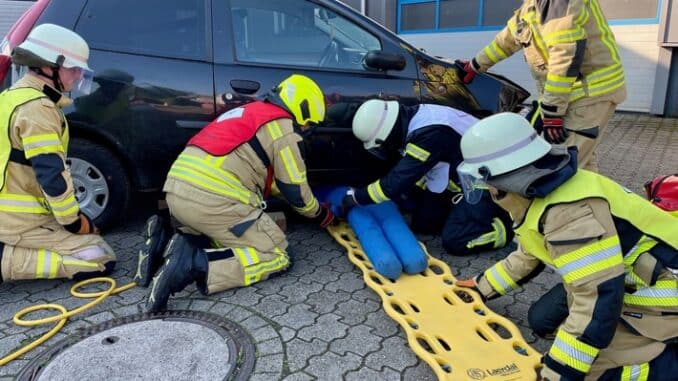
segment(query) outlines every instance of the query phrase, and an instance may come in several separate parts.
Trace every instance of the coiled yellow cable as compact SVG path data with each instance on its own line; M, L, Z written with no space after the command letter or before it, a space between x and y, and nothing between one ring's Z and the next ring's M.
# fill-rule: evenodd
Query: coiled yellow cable
M21 310L16 313L13 318L13 322L17 325L25 327L33 327L56 322L56 325L49 331L39 338L16 351L0 359L0 366L3 366L40 345L56 334L66 323L70 317L87 310L100 303L111 295L117 294L135 287L136 283L133 282L116 289L116 280L106 277L98 277L79 282L72 286L70 290L71 295L77 298L89 299L94 298L95 299L79 307L69 311L63 306L56 304L42 304L28 307ZM55 310L60 312L60 314L36 320L24 320L21 318L28 314L40 310ZM103 291L87 293L78 291L81 287L100 282L104 282L109 284L109 288Z

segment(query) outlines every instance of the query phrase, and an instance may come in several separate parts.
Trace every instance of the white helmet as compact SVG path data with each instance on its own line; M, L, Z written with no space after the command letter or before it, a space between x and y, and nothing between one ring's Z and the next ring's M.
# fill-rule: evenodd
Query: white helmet
M25 41L16 47L17 52L13 56L13 60L15 64L20 65L33 66L29 56L32 55L41 60L54 66L69 68L77 67L86 70L90 70L87 62L89 57L89 47L85 40L76 33L70 30L60 26L52 24L41 24L36 27L30 32Z
M399 105L397 101L385 101L376 99L372 99L365 102L358 108L352 122L352 129L353 133L358 139L362 141L365 149L370 150L379 147L387 138L395 125L399 110Z
M461 140L461 150L464 160L457 168L458 173L468 201L472 203L477 202L480 196L477 191L485 188L485 180L491 176L499 176L530 164L545 156L552 148L550 144L541 138L526 119L517 114L511 113L500 113L479 121L465 132Z

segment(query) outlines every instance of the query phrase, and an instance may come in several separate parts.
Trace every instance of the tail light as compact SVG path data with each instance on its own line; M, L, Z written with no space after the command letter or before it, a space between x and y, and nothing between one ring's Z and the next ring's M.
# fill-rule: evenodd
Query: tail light
M39 0L29 8L15 23L9 31L7 35L0 44L0 84L4 83L10 72L11 62L11 52L13 48L23 42L41 14L48 5L50 0Z

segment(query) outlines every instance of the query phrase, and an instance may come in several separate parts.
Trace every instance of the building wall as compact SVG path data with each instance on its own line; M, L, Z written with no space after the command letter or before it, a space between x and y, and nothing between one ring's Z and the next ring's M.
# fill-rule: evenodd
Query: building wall
M14 23L23 13L26 10L32 5L33 1L0 0L0 40L4 37Z
M623 64L625 68L628 91L628 98L619 108L623 110L649 112L651 107L654 88L653 85L657 68L657 61L660 49L657 43L658 25L625 25L611 26L621 51ZM470 59L483 47L493 39L497 31L480 31L476 32L432 33L402 34L400 37L434 55L459 59ZM491 70L506 76L535 94L536 90L534 84L521 53L519 53L499 64Z

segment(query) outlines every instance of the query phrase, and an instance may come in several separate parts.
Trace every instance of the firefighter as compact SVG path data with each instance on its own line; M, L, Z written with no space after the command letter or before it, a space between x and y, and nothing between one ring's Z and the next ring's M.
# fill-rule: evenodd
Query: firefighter
M579 152L579 166L588 170L597 171L595 148L618 104L626 99L625 79L618 46L597 0L524 0L522 5L508 21L507 26L497 34L493 42L488 45L471 60L463 63L466 75L463 81L469 83L478 72L483 72L522 49L538 91L538 106L531 119L532 124L541 131L548 142L556 144L577 145Z
M577 148L549 144L534 131L528 121L516 114L502 113L483 120L470 128L461 140L461 150L465 160L457 167L468 202L475 202L483 189L488 188L495 202L512 214L519 249L474 278L457 282L457 286L472 287L487 299L504 295L538 274L547 265L564 280L532 305L528 313L528 322L537 335L554 337L553 345L543 358L542 378L552 380L670 380L678 373L678 278L675 274L678 267L678 219L604 176L577 167Z
M295 211L314 220L323 228L329 225L334 217L328 206L319 204L308 185L303 153L303 135L325 118L325 103L323 93L316 83L306 76L295 74L282 81L269 95L265 101L253 102L226 112L191 139L185 149L171 167L164 189L170 213L191 231L207 236L215 248L188 234L175 234L165 248L165 262L153 279L148 301L148 309L153 312L164 308L171 293L178 292L194 281L202 294L209 294L233 288L251 285L286 270L290 264L287 252L288 243L284 234L272 219L265 213L266 199L273 186L287 200ZM147 231L162 231L157 220ZM156 239L152 236L147 246L154 246ZM158 253L145 253L141 254L159 258ZM144 270L153 265L143 265Z
M349 188L341 203L340 214L345 215L352 207L393 200L401 204L414 205L411 226L415 232L441 235L443 245L448 252L454 255L463 255L484 250L504 247L512 238L510 215L492 203L488 193L476 206L464 202L458 183L455 168L462 160L459 144L462 134L478 120L465 112L450 107L431 104L423 104L412 106L401 105L396 101L374 100L367 101L360 106L353 119L353 134L362 141L365 149L386 161L395 156L398 161L385 176L362 188Z
M1 271L0 282L11 280L68 278L79 279L111 273L115 263L115 255L111 248L101 237L91 219L81 211L75 196L73 183L66 161L69 136L68 124L61 109L73 102L63 93L76 90L87 94L92 77L87 62L89 55L88 45L79 35L65 28L51 24L43 24L34 28L23 42L14 49L11 56L14 64L29 68L19 81L0 95L0 209L0 245Z

